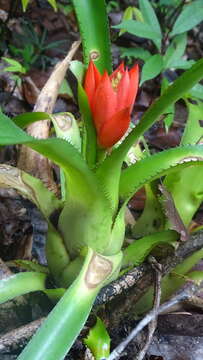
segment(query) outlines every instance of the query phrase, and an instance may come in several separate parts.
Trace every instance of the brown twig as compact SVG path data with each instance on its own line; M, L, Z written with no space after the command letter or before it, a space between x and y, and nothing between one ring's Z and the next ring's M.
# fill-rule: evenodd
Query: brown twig
M132 288L133 296L133 303L135 300L135 298L139 297L143 290L150 286L152 282L152 275L150 270L150 266L145 263L136 267L121 277L117 280L108 285L101 290L96 300L95 304L99 305L107 303L117 298L123 294L126 295L126 292L129 292ZM189 255L203 247L203 231L192 234L187 242L181 243L175 253L160 261L162 265L162 274L163 276L169 273L173 268L184 260ZM125 307L125 300L122 302ZM122 313L127 311L126 309ZM118 314L115 315L118 317Z
M162 269L162 265L158 263L154 257L150 256L148 260L150 263L155 273L155 285L154 294L153 309L154 311L158 311L159 305L160 307L161 295L161 287ZM156 318L150 322L148 326L148 333L145 345L144 346L141 350L136 358L136 360L143 360L153 338L153 336L157 326L157 318Z
M45 85L41 91L37 100L34 110L36 112L43 112L52 113L55 104L59 89L72 59L80 44L80 40L73 43L73 44L68 54L65 59L56 65L53 72ZM58 192L56 184L53 178L52 169L49 161L44 157L33 150L26 147L22 145L20 152L18 162L18 167L23 170L36 177L40 178L48 188L56 193ZM50 124L49 120L44 120L42 121L38 121L28 126L27 131L30 135L40 139L45 139L49 137L49 130Z
M118 345L113 351L107 359L108 360L115 360L120 358L120 356L125 349L132 340L136 337L139 332L143 330L143 328L156 318L158 315L164 312L181 301L183 301L190 298L199 288L197 284L193 282L189 282L186 287L185 287L178 292L168 301L161 305L158 309L154 309L149 312L139 323L132 331L127 337L127 338Z
M25 325L11 331L10 331L1 337L0 338L0 354L11 352L19 348L20 345L24 346L27 342L41 325L45 318L41 318L39 319L31 322Z

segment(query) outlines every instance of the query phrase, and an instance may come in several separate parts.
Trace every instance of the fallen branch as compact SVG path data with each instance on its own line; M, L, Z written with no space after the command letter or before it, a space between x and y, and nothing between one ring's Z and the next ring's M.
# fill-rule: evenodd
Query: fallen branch
M107 303L124 295L127 302L122 298L122 305L123 307L122 314L125 313L127 308L126 307L124 311L125 304L128 308L129 301L129 297L126 296L126 292L131 295L131 292L133 297L131 304L136 302L136 298L137 300L143 292L145 290L152 284L152 273L149 264L145 263L136 267L121 277L117 280L108 285L101 290L96 300L95 305L101 305ZM167 274L174 268L184 260L189 255L203 247L203 231L192 234L187 242L181 243L176 251L176 252L161 260L160 262L162 265L162 276ZM118 318L118 313L116 315Z
M186 287L185 287L178 292L168 301L161 305L158 309L154 309L149 312L139 323L132 331L127 337L127 338L118 345L113 351L107 359L108 360L115 360L120 358L120 356L130 342L136 337L139 332L143 330L143 328L156 318L158 315L180 302L188 299L199 289L199 285L193 282L189 282Z
M159 308L161 299L161 286L162 270L162 266L158 263L154 257L150 256L149 261L155 273L155 286L154 293L153 310L157 312ZM154 333L156 329L157 325L157 318L155 318L149 323L148 328L148 333L145 345L144 346L141 350L136 358L136 360L143 360L148 349L152 341Z
M0 354L11 352L12 352L18 349L20 345L24 346L24 345L33 335L36 331L41 325L45 318L41 318L37 320L36 320L18 328L8 332L0 338Z
M114 300L122 298L123 299L116 304L113 303L114 311L109 312L107 311L103 317L108 317L106 323L110 323L109 327L113 328L118 325L123 318L123 314L126 313L127 315L126 309L132 309L132 307L135 302L133 295L131 295L135 292L135 298L140 296L142 287L143 292L147 289L143 286L141 286L142 282L147 285L146 286L150 286L152 282L152 276L151 272L150 265L146 264L142 264L131 271L118 280L113 282L104 288L103 289L98 296L95 303L95 307L100 304L103 304L109 302L113 299ZM203 247L203 231L196 234L191 235L189 241L182 243L179 247L175 254L168 256L162 263L162 275L163 275L171 271L175 266L183 261L187 256ZM16 329L16 346L17 344L17 338L19 343L21 345L21 335L17 336L18 330L21 334L21 327ZM1 337L0 339L0 354L4 352L8 351L9 352L8 348L6 349L8 342L4 341L3 352L1 350ZM30 334L33 335L35 331L34 328L30 327ZM126 294L127 290L133 290L131 294ZM7 338L8 334L4 334L3 338ZM182 297L180 301L184 300ZM113 306L111 304L107 306ZM33 333L31 333L33 328ZM40 326L40 323L37 324ZM117 309L115 312L115 308Z

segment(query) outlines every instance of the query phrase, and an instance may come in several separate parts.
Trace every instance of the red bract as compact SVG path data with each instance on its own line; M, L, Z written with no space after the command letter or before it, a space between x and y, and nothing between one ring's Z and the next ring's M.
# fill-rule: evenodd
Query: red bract
M130 116L138 89L139 73L138 65L135 65L131 70L125 69L123 63L109 76L106 71L101 75L92 61L90 61L85 78L84 87L87 94L97 135L99 145L103 148L109 148L119 141L128 129L130 122Z

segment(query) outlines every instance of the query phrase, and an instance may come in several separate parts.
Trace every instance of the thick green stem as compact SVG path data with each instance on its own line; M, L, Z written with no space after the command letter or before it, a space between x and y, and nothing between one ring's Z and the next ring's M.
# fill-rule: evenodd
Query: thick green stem
M111 59L109 30L107 13L106 12L106 5L104 0L72 0L77 17L81 36L82 40L84 59L85 64L89 63L90 59L94 60L97 67L102 74L106 70L110 73L112 70Z

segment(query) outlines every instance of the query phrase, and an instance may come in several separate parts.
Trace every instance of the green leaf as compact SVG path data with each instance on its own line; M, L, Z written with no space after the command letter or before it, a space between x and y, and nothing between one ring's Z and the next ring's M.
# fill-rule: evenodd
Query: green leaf
M95 360L101 360L109 356L110 352L110 340L111 340L104 324L101 319L97 316L97 321L94 327L90 329L88 336L84 339L84 342L88 347L93 355Z
M195 213L199 207L203 199L203 185L202 181L203 173L203 166L189 166L189 167L168 175L165 177L164 184L172 196L175 203L176 208L185 226L189 225ZM200 125L199 120L203 118L203 106L201 102L198 104L192 104L186 101L189 113L184 132L181 141L181 145L195 144L198 143L203 136L203 129ZM169 222L166 226L170 226Z
M154 41L157 45L158 49L159 48L162 36L160 25L155 12L152 6L148 0L139 0L139 7L141 11L142 15L144 19L144 22L151 26L151 27L158 35L158 40Z
M149 254L157 245L162 244L168 244L174 247L179 236L177 232L170 230L166 230L168 231L156 232L155 234L149 235L137 240L134 240L129 246L124 249L123 254L122 268L124 267L133 266L137 266L141 264Z
M94 301L100 289L103 286L114 278L120 265L121 259L121 252L113 257L103 257L89 249L84 265L78 277L75 281L69 288L64 295L51 312L43 324L18 358L18 360L34 360L38 359L49 360L62 360L71 347L73 343L79 334L91 310ZM60 338L60 342L55 340Z
M172 0L159 0L159 5L157 6L170 6L168 7L176 6L180 5L181 0L173 0L173 2L170 1Z
M25 127L31 123L38 120L46 120L47 118L51 120L54 126L57 136L66 140L70 142L79 152L81 149L81 140L79 131L78 126L76 121L71 113L61 113L53 115L37 112L31 113L25 113L12 119L17 125L21 127ZM67 186L63 172L60 169L61 181L61 191L63 200L66 199L67 193Z
M59 113L52 115L42 112L34 112L30 113L24 113L15 117L12 119L14 123L18 126L23 129L32 123L36 121L46 120L48 119L52 121L56 132L58 137L67 140L73 145L80 151L81 149L81 142L80 135L77 123L74 117L71 113Z
M188 111L188 116L183 135L182 136L181 141L181 145L195 144L198 143L203 136L203 127L201 126L199 121L203 119L203 106L202 102L198 102L197 104L193 104L188 101L186 101L186 103Z
M50 313L43 324L25 348L18 358L18 360L34 360L38 359L49 360L59 360L63 359L75 340L81 330L82 329L93 304L93 302L99 290L99 288L88 289L82 277L80 276L65 293L63 296ZM60 337L60 342L55 340ZM81 289L82 291L82 298L81 295Z
M174 119L174 109L175 109L173 106L173 111L169 113L164 116L164 123L166 131L168 131L168 130L172 124Z
M184 54L186 48L187 42L187 35L186 33L182 33L184 34L177 35L173 40L167 49L164 58L164 68L167 69L175 66L172 65L175 62L179 61L180 59Z
M78 123L72 114L67 112L68 113L62 113L54 114L50 116L56 133L56 136L65 140L72 144L80 153L81 151L81 140L80 133L78 125ZM60 179L61 191L62 199L65 200L68 198L68 186L66 182L65 176L61 168L60 171Z
M203 165L195 166L195 162L183 170L180 169L173 173L169 173L164 182L164 184L171 195L174 201L177 210L185 226L188 227L194 215L203 201L203 186L202 182L203 174ZM169 222L166 226L170 227Z
M45 51L46 50L58 47L60 50L60 45L64 44L65 42L66 44L66 40L57 40L59 41L52 42L44 46ZM63 50L62 51L63 53Z
M151 156L139 161L133 165L122 171L120 182L120 195L122 199L126 200L128 199L145 184L164 175L168 172L173 170L177 166L182 167L191 166L191 164L203 164L203 145L193 145L169 149Z
M133 237L137 238L140 237L150 234L155 233L164 229L164 225L165 217L163 213L163 210L160 204L157 193L157 189L156 188L154 192L153 185L154 184L146 184L144 188L145 188L145 196L146 196L145 200L144 209L141 214L132 228L132 233Z
M12 74L11 77L12 80L14 80L17 86L20 87L22 83L22 80L20 76L15 74Z
M66 290L65 288L55 288L53 289L46 289L44 292L54 304L58 302L62 297L65 294Z
M123 14L122 21L124 20L128 20L133 19L134 11L133 12L133 7L130 6L126 8ZM121 29L119 33L119 37L120 36L127 31L124 30L126 29Z
M177 19L169 36L173 36L187 31L193 28L200 23L203 19L203 3L199 1L193 1L193 2L186 5L183 9L183 10Z
M199 84L196 84L193 88L189 90L188 97L195 97L202 100L203 98L203 85Z
M89 169L79 153L71 144L64 140L56 138L52 138L44 140L40 140L32 137L16 126L7 116L0 114L0 145L19 144L25 144L43 155L47 157L58 165L61 166L67 179L67 183L69 184L69 193L74 199L78 199L80 201L84 201L85 204L92 203L96 197L98 200L98 187L96 178L92 172Z
M3 279L0 282L0 303L3 303L12 299L18 296L28 293L36 291L42 291L46 288L45 287L46 274L35 272L26 272L22 273L19 273Z
M66 6L66 4L62 4L58 3L58 7L61 12L66 16L73 11L73 6L71 4L67 4Z
M156 55L151 56L145 63L142 69L142 72L140 86L146 81L154 78L160 74L163 68L163 58L160 54L156 54Z
M189 280L190 282L190 280L197 284L199 286L200 286L203 280L203 271L199 270L200 271L196 270L195 272L195 270L190 272L187 275L187 280Z
M18 72L24 74L26 73L26 71L25 67L24 67L17 61L16 60L4 57L2 59L7 62L7 63L11 65L11 66L4 68L4 71L13 72Z
M88 165L91 167L95 166L96 158L97 140L95 126L94 127L91 111L89 105L87 96L85 91L80 83L78 83L78 99L80 111L81 112L84 123L84 125L85 135L83 147L84 145L84 156Z
M116 253L111 249L109 249L109 242L111 237L112 225L112 210L108 201L105 197L101 202L101 196L103 193L103 188L98 188L97 194L92 199L91 203L85 203L83 199L75 199L67 201L60 215L59 219L58 228L63 237L65 245L72 259L80 255L80 253L84 247L90 246L96 251L106 255L110 255ZM106 252L108 248L110 252ZM68 227L69 231L66 231Z
M61 274L64 270L69 264L70 262L70 258L61 235L54 227L50 222L49 220L48 223L48 228L46 244L46 257L50 273L55 281L56 284L61 286L60 284L61 278Z
M175 105L173 104L166 109L164 115L163 113L164 118L165 119L163 119L166 130L167 132L168 130L172 124L174 119L175 111ZM161 94L163 94L165 90L166 90L169 85L169 81L165 78L162 79L161 88Z
M126 208L125 205L121 207L121 208L116 214L114 222L111 229L111 233L109 238L108 245L105 250L104 254L106 255L111 254L115 254L119 252L122 247L125 235L125 212Z
M18 115L12 119L15 124L22 129L26 127L32 123L36 121L43 120L51 119L50 114L49 114L42 112L33 112L31 113L24 113L20 115ZM0 116L2 116L2 112L0 112Z
M61 112L63 113L59 113L51 115L50 117L53 123L57 137L61 138L68 141L70 143L80 152L81 152L81 141L80 132L79 130L78 123L72 113L66 112Z
M44 266L36 262L28 260L22 260L20 259L18 260L19 259L7 262L7 265L11 266L20 267L18 268L30 271L38 272L46 274L49 274L49 270L47 266Z
M144 22L144 20L141 12L138 8L133 6L132 9L134 16L137 21Z
M132 48L124 48L120 47L121 54L121 58L127 57L130 58L136 58L140 59L144 61L148 60L151 56L151 53L148 51L140 47Z
M66 79L63 79L63 80L60 87L58 94L60 95L64 95L68 96L67 95L71 97L73 97L73 93L71 89L69 84Z
M49 219L50 215L62 207L62 202L58 199L56 197L53 192L48 190L41 180L33 177L25 172L17 168L10 166L6 164L0 164L0 186L3 188L12 188L16 190L19 194L25 197L31 201L39 208L46 219Z
M84 64L80 61L76 60L72 60L70 64L69 69L73 74L78 81L78 82L82 84L83 82L85 72L86 68ZM62 88L62 85L59 93L67 94L72 97L75 97L76 95L74 89L73 90L69 83L65 78L62 84L63 86Z
M195 61L193 60L188 60L178 59L180 60L176 60L172 62L171 61L170 68L178 69L182 69L186 70L191 68L195 63Z
M71 61L69 69L74 74L78 81L78 82L82 83L83 81L84 76L85 72L85 66L82 62L77 60L72 60L74 61Z
M35 203L45 217L48 223L48 227L46 247L46 253L49 269L56 281L57 280L65 266L69 263L69 257L63 241L60 235L52 225L49 220L51 214L57 210L61 209L63 204L60 200L55 197L54 193L48 190L44 185L41 180L35 178L19 169L6 165L0 164L0 186L4 188L12 188L14 189L23 196Z
M113 28L124 29L128 32L134 35L152 40L158 44L158 48L160 48L161 44L161 40L159 40L159 34L149 25L148 24L133 20L124 20L126 21L122 21L119 25L113 26Z
M57 7L56 2L55 0L47 0L51 6L52 6L55 11L57 11Z
M27 8L27 6L30 0L21 0L23 9L24 13L25 12Z
M106 9L106 5L104 0L95 1L91 0L72 0L72 2L77 18L80 32L82 40L84 60L86 66L89 62L90 58L93 58L96 65L100 72L103 73L105 69L111 74L112 68L111 60L110 41L109 28L108 23L108 19Z

